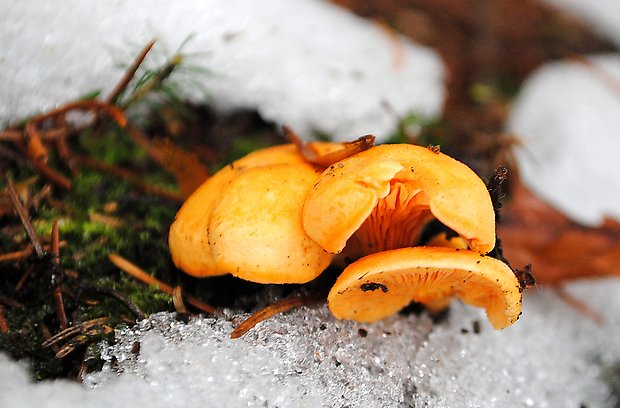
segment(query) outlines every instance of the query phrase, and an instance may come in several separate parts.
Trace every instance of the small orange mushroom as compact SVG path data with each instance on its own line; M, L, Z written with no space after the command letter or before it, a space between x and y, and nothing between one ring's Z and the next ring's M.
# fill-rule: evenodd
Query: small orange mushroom
M329 308L337 318L369 322L383 318L399 311L413 301L424 304L430 311L441 311L456 296L465 303L486 309L489 320L495 329L505 328L516 321L521 311L521 287L512 270L505 264L497 259L452 248L432 247L416 247L392 250L374 254L365 257L347 267L337 280L328 296Z
M302 283L314 279L329 265L332 257L305 234L301 221L301 210L306 194L320 174L320 170L307 163L297 152L294 145L284 145L265 149L250 154L219 171L194 192L183 205L170 229L169 244L174 263L189 274L200 277L220 275L229 273L240 278L261 283ZM324 150L341 148L339 144L323 144Z

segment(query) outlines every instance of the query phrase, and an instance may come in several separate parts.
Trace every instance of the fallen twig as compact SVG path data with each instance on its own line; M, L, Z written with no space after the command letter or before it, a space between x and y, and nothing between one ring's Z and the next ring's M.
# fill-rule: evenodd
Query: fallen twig
M301 296L302 297L294 297L282 300L268 306L256 312L234 329L231 334L232 339L238 338L242 336L259 323L277 314L285 312L295 308L310 304L318 300L314 298Z

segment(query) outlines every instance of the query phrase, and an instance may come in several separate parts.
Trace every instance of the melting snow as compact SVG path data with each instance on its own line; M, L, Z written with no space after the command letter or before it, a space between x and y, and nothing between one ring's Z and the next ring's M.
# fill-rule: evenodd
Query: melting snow
M393 38L377 26L327 2L314 0L211 1L126 0L104 1L55 0L49 1L27 0L17 1L3 0L0 30L0 102L0 125L55 106L101 88L106 95L123 74L121 63L128 64L148 41L156 37L158 41L148 60L151 66L162 63L185 42L181 50L186 68L176 74L179 89L187 99L203 103L210 102L218 109L256 109L266 120L288 125L304 136L316 131L348 140L370 132L384 140L396 127L400 117L411 114L432 118L440 113L444 94L444 67L436 53L402 38Z
M134 327L117 332L117 343L104 351L107 363L102 372L88 375L84 387L64 380L33 385L28 379L25 368L0 356L0 406L19 408L36 406L51 407L83 406L89 407L144 406L155 408L216 406L305 407L331 406L370 407L402 406L431 407L571 407L614 407L618 401L611 391L610 378L620 370L620 296L620 280L608 280L571 285L570 291L601 313L605 320L602 325L580 314L558 298L552 291L541 289L526 296L523 316L517 324L501 332L491 329L482 311L454 303L446 320L434 324L427 315L395 316L373 324L336 321L324 306L301 309L263 322L241 339L231 340L232 322L226 319L199 318L186 324L176 320L173 314L155 314Z

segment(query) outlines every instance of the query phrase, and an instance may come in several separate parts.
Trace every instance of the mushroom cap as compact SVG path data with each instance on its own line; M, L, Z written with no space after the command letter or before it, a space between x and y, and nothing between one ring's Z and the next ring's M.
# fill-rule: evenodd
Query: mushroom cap
M328 296L329 307L336 318L368 322L376 321L397 312L413 301L423 303L432 311L437 311L447 306L455 295L465 303L486 309L488 318L494 328L501 329L513 324L519 317L521 310L521 288L516 277L510 268L499 260L471 251L440 247L414 247L387 251L370 255L359 260L348 266L336 281Z
M199 277L213 276L230 273L243 279L264 283L301 283L314 279L330 262L331 256L305 234L301 221L301 210L306 193L316 181L319 172L299 155L294 145L282 145L256 151L217 172L195 191L183 205L170 228L169 244L174 264L189 274ZM341 148L342 144L320 144L326 150Z
M391 145L379 145L338 162L325 170L307 196L303 211L303 224L307 234L329 252L338 254L345 246L347 241L369 216L380 200L389 194L393 184L406 185L410 195L419 193L422 201L426 200L433 216L466 239L471 250L482 253L488 253L495 245L495 219L492 203L486 187L480 178L466 165L444 154L419 146L404 144Z

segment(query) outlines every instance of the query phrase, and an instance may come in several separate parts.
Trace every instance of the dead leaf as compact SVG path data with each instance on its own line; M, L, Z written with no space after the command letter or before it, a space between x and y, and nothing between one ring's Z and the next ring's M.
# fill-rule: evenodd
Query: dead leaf
M208 170L200 161L196 155L186 151L177 146L168 139L153 139L148 147L148 152L150 156L169 172L173 174L176 179L182 196L186 198L210 176Z
M519 267L531 262L534 275L538 283L547 284L555 284L565 281L583 278L592 278L608 276L620 276L620 222L608 218L599 228L586 227L571 220L544 202L520 184L516 182L511 196L502 209L502 221L498 228L498 235L502 242L504 254L513 266Z

